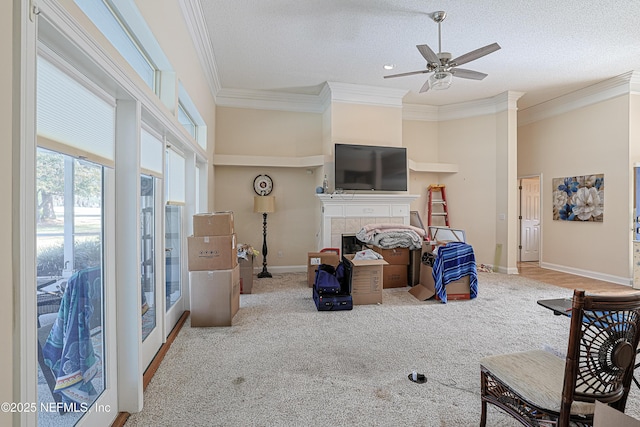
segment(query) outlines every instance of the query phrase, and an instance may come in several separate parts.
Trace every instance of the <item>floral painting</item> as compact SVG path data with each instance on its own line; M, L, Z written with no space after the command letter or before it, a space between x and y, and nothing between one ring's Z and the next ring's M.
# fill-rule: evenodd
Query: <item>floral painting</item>
M591 175L561 178L555 178L552 180L553 188L553 219L564 221L580 221L603 222L604 202L604 174L597 174Z

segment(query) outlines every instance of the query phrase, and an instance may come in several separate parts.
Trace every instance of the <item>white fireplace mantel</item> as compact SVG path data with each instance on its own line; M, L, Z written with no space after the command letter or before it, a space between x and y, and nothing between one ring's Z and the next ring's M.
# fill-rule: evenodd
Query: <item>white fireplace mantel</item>
M322 215L321 228L319 236L318 249L327 248L341 248L343 234L354 234L367 224L372 223L389 223L410 224L410 204L420 196L403 193L397 194L372 194L360 193L356 194L338 193L331 194L316 194L322 204Z

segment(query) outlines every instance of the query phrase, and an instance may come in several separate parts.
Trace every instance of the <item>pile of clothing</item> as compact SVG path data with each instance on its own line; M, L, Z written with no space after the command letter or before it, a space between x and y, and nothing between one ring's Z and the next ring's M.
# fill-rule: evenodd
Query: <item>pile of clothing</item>
M425 230L414 226L401 224L383 223L378 224L366 224L361 230L356 233L356 238L362 242L368 244L372 244L384 249L390 249L404 247L411 249L421 249L425 234Z

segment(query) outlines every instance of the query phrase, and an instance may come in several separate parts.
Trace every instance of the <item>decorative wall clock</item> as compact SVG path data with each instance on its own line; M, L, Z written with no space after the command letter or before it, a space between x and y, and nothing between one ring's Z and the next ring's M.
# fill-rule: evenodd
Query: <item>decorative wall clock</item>
M267 196L272 192L273 188L273 180L269 176L265 174L257 175L254 180L253 187L255 193L261 196Z

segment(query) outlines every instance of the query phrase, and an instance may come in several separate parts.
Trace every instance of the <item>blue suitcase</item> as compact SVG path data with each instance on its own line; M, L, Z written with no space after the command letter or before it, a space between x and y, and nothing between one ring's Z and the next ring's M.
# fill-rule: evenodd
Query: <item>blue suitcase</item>
M317 269L313 288L319 295L333 295L340 294L342 289L342 285L336 276L336 268L328 264L320 264Z
M320 295L314 288L313 293L313 297L318 311L329 311L348 310L352 310L353 304L351 295Z

